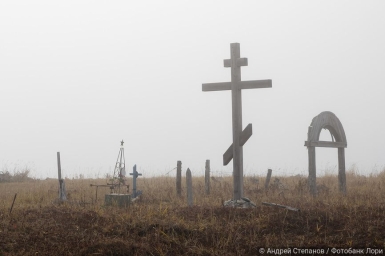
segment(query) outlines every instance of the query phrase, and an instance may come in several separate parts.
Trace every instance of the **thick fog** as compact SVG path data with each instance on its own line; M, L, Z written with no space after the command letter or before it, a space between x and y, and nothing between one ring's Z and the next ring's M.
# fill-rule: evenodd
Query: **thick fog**
M242 67L242 80L272 79L272 88L242 90L243 127L252 122L253 134L244 146L244 173L248 175L264 175L269 167L275 175L307 174L308 166L307 149L304 145L312 118L324 111L331 111L340 119L345 131L348 145L345 151L347 169L366 175L382 171L385 166L385 100L385 34L384 1L177 1L1 1L0 7L0 171L30 169L32 176L39 178L57 177L56 153L60 151L63 177L104 177L106 173L112 174L123 138L128 172L135 163L144 177L172 174L178 160L182 161L183 172L189 167L194 176L203 175L205 160L210 158L212 175L232 175L232 163L223 167L222 156L232 142L231 91L202 92L202 83L227 82L231 80L230 69L223 66L223 60L230 58L230 43L240 42L241 57L248 58L248 67ZM317 148L317 175L337 174L337 148ZM330 133L326 130L321 133L321 140L331 140Z

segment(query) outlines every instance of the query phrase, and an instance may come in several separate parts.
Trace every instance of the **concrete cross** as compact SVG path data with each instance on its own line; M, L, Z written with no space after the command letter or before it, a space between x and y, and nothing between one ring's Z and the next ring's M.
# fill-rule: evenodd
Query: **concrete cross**
M247 58L240 58L240 43L231 43L231 59L224 59L224 67L231 67L231 82L213 83L208 83L202 84L202 91L212 91L231 90L232 94L232 115L233 137L233 143L223 156L224 165L227 165L233 158L233 183L234 189L233 194L234 200L239 200L243 195L243 146L252 134L252 127L250 123L242 132L242 106L241 89L268 88L272 88L272 80L241 81L241 66L247 66L248 62Z
M136 169L136 165L134 165L133 168L133 173L131 173L129 174L133 176L133 193L132 197L135 198L142 193L140 192L142 191L137 191L136 188L136 180L138 176L142 176L142 174L137 172Z

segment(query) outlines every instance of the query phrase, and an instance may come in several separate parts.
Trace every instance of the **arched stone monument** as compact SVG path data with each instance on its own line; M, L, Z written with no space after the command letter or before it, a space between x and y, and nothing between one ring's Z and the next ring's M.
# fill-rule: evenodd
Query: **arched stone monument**
M308 179L311 194L315 196L317 194L316 181L316 164L315 147L323 147L338 148L338 173L339 189L342 193L346 194L346 185L345 162L345 151L344 151L347 146L347 142L345 133L342 125L340 121L333 112L325 111L314 117L308 129L308 137L306 142L305 140L305 145L308 149L309 165L309 181ZM319 141L319 137L322 129L328 129L332 136L332 141Z

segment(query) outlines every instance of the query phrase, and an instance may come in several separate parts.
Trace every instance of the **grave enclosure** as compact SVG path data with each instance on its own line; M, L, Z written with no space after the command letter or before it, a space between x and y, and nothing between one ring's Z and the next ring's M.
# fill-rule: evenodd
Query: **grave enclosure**
M141 190L137 190L137 178L143 174L138 173L136 163L133 167L133 172L129 174L133 177L132 193L129 195L129 185L127 185L125 179L124 179L126 175L125 166L124 146L123 148L124 141L122 139L121 145L116 162L114 171L113 176L110 180L106 185L100 185L90 184L91 187L96 187L96 202L98 197L98 187L107 187L111 189L110 194L105 194L105 205L107 206L116 205L120 207L126 207L143 193ZM127 188L126 192L120 188Z

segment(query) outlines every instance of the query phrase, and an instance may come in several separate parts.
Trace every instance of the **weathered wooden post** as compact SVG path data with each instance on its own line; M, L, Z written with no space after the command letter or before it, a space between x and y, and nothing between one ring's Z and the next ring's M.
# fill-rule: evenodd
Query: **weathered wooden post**
M67 200L66 198L65 183L61 176L61 165L60 156L60 152L57 152L57 156L58 170L59 188L59 199L60 201L64 201Z
M181 161L177 161L177 166L176 183L176 187L177 195L181 196L181 190L182 192L181 183L181 175L182 165Z
M206 195L209 195L210 193L210 160L206 160L205 169L205 191Z
M193 199L192 182L192 175L190 169L188 168L186 172L186 177L187 193L187 200L188 206L192 206L193 204Z
M142 176L142 174L137 172L136 167L136 165L134 165L133 168L133 172L129 174L133 176L133 187L132 198L136 198L138 196L142 193L141 191L137 191L136 180L138 176Z
M242 89L263 88L272 88L272 80L246 81L241 81L241 66L247 66L248 62L247 58L240 58L240 43L231 43L231 59L224 60L224 67L231 67L231 82L215 83L207 83L202 85L202 91L212 91L231 90L232 98L232 116L233 138L233 144L228 149L223 156L224 165L227 165L233 158L233 200L240 200L243 196L243 146L252 134L252 126L250 123L242 132L242 102L241 93Z
M268 190L271 177L272 173L272 169L268 169L268 171L265 183L265 190Z

